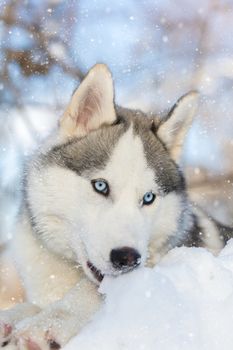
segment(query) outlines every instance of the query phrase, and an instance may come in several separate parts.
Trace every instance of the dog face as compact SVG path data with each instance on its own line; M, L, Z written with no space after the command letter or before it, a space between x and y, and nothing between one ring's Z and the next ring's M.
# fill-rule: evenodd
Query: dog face
M48 141L49 147L45 147L33 161L28 170L26 191L28 207L35 232L47 248L64 257L77 261L92 280L99 283L105 274L116 274L129 271L139 265L154 261L155 253L173 241L178 241L190 226L190 215L187 208L184 179L177 165L184 137L191 122L196 105L196 93L192 92L180 99L167 116L161 120L155 116L148 116L139 111L132 111L114 106L114 95L111 75L106 66L97 64L88 74L74 94L61 120L57 135Z

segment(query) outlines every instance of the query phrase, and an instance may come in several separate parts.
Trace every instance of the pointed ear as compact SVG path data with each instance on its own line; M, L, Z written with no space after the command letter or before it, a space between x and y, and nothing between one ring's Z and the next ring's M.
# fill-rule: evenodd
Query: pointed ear
M190 127L198 105L198 98L199 94L195 91L191 91L185 95L180 98L177 102L172 108L165 119L162 120L157 130L157 133L160 139L163 141L170 152L172 158L178 163L179 163L180 158L185 137Z
M72 137L76 136L80 137L84 136L90 132L99 128L105 124L112 124L116 119L114 104L114 89L111 74L106 65L102 64L96 64L88 73L78 88L74 93L68 106L60 121L60 131L63 136L68 137Z

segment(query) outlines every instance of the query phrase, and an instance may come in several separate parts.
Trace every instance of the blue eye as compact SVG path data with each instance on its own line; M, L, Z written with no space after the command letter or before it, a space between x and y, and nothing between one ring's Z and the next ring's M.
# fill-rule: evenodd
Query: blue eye
M143 205L149 205L153 203L155 199L156 196L155 195L153 192L147 192L143 197Z
M92 180L91 182L94 190L99 193L105 196L107 196L109 193L109 186L107 182L108 181L106 181L102 179L98 179L96 180Z

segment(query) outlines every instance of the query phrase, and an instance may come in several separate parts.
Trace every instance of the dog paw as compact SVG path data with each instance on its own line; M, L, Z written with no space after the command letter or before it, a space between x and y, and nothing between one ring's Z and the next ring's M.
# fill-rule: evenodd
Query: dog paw
M10 338L12 333L13 326L8 323L2 322L0 322L0 347L5 347L10 342Z
M50 331L46 331L37 329L38 330L32 329L27 329L29 330L21 331L16 331L13 336L12 341L12 342L16 347L17 350L57 350L61 348L60 344L56 341L54 336L52 335Z
M12 341L11 341L15 331L16 324L22 320L32 316L39 312L40 308L32 304L28 303L21 303L23 304L19 304L14 307L10 309L1 311L0 314L0 348L3 347L7 347L7 350L10 346L10 344L13 345Z
M72 312L72 310L62 307L61 303L56 303L46 309L45 309L33 316L25 318L14 324L13 330L6 328L4 334L11 331L10 336L10 342L6 349L7 350L9 345L14 347L14 349L21 350L57 350L64 346L78 331L78 323L79 319L76 314Z
M60 344L57 342L52 338L48 338L42 334L38 337L34 334L33 336L29 337L26 336L28 335L21 335L14 338L13 342L16 346L17 350L57 350L61 348Z

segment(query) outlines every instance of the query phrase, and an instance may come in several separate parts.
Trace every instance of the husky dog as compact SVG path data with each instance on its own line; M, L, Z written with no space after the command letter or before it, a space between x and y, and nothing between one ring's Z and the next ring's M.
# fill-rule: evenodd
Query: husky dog
M59 127L33 158L28 167L25 182L25 205L20 217L18 227L10 248L26 291L27 302L22 303L7 311L0 312L0 347L35 350L57 349L64 346L89 320L98 309L101 303L98 287L105 275L116 276L130 271L140 266L152 266L170 249L176 246L204 246L217 253L223 246L228 233L221 234L216 224L191 205L186 192L184 176L179 167L179 161L184 139L191 122L197 106L197 92L191 92L180 98L164 119L152 114L147 115L138 110L131 110L119 107L114 104L114 92L111 74L105 65L97 64L89 72L73 96L59 123Z

